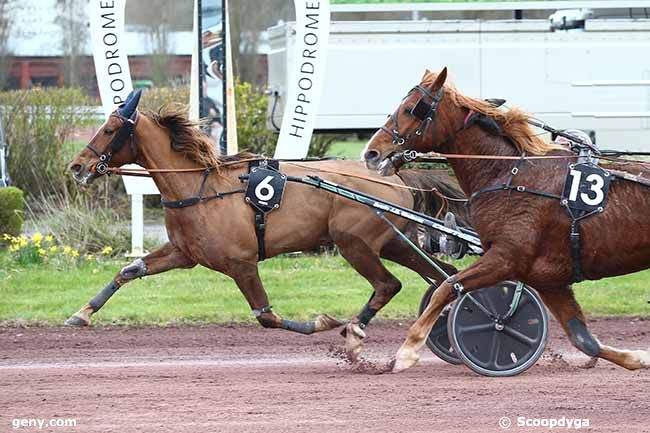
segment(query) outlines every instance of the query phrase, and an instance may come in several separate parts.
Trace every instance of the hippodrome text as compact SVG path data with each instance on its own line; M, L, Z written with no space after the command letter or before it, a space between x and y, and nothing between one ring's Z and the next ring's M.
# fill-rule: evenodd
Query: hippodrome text
M107 12L101 14L102 22L102 30L105 30L102 36L103 48L106 60L114 60L106 66L109 77L111 77L110 88L115 92L123 91L126 85L124 79L119 77L124 72L118 60L125 54L119 52L118 43L118 37L115 31L115 1L100 1L100 9ZM120 95L113 95L113 104L120 104L124 102Z
M305 25L305 32L302 43L307 47L303 49L301 57L303 61L299 69L300 73L297 79L298 88L302 91L297 94L296 99L298 103L295 107L294 112L294 116L290 125L291 129L290 136L301 138L309 107L313 100L310 96L310 91L314 85L311 77L315 71L314 63L317 58L318 49L316 47L319 41L317 33L320 16L320 3L317 1L305 1L306 10L311 12L306 14L307 22Z

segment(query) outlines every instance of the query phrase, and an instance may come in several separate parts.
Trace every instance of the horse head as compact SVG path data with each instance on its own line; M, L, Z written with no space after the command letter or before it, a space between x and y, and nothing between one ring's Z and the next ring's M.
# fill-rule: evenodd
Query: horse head
M71 163L69 167L76 181L85 185L89 184L98 177L108 172L108 167L116 167L135 162L137 157L137 150L134 135L139 116L137 108L142 93L141 89L130 93L125 102L116 109L99 129L87 145L75 158ZM126 147L126 143L131 144Z
M423 152L431 150L434 143L443 143L447 138L447 128L436 119L444 116L445 104L445 83L447 76L446 66L440 73L436 74L426 70L421 82L412 88L383 126L373 136L367 144L362 154L362 158L369 169L377 170L383 175L389 175L394 174L402 163L397 162L393 157L406 151Z

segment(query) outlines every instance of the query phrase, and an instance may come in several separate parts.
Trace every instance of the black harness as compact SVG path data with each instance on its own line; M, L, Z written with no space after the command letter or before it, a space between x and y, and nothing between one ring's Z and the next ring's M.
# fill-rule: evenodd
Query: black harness
M203 173L203 178L197 195L183 199L171 201L161 200L161 204L164 208L177 209L193 206L198 204L216 199L222 199L227 196L245 192L245 190L241 189L224 192L218 192L214 194L206 196L204 194L205 186L209 175L214 169L214 167L207 167Z
M253 209L255 214L254 219L256 236L258 241L258 260L261 261L265 260L266 256L265 238L267 214L280 207L284 191L284 187L286 182L286 175L279 172L279 161L275 160L264 160L249 161L249 172L248 176L239 178L248 183L245 193L245 200Z
M576 283L586 279L583 270L581 258L581 236L579 222L591 216L603 212L609 186L609 181L614 178L608 172L600 168L588 159L583 164L568 164L569 170L573 170L580 165L585 166L589 169L604 172L603 178L608 179L606 183L602 202L597 206L589 206L578 200L571 200L572 183L569 175L562 195L531 189L521 185L513 185L514 178L519 173L526 154L522 153L521 157L515 164L504 183L483 188L473 193L467 202L467 206L471 206L471 203L481 195L485 193L500 191L506 191L530 194L558 200L567 213L571 220L569 236L573 269L572 283Z

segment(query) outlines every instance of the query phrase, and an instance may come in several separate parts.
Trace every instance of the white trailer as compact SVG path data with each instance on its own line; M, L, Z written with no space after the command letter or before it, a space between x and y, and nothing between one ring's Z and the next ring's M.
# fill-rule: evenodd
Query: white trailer
M453 83L465 94L482 98L495 97L508 99L507 105L522 107L557 128L576 128L594 132L599 147L650 151L650 19L595 19L586 21L584 30L552 31L548 20L472 21L346 21L331 23L325 83L316 124L317 131L368 131L377 129L410 88L419 81L426 68L436 71L447 65ZM288 69L292 61L295 30L292 22L269 29L269 90L278 96L278 103L272 115L275 125L281 124ZM273 95L268 108L273 109Z

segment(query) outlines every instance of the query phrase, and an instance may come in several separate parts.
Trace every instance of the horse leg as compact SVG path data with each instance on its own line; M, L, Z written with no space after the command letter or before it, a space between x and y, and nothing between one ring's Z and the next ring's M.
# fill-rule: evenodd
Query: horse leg
M572 288L569 286L561 289L539 291L540 295L548 307L559 322L572 343L575 347L592 358L602 358L631 370L636 370L642 368L650 368L650 352L638 350L634 351L618 349L601 344L590 332L587 327L585 318L580 306L576 300Z
M365 329L374 316L401 290L402 284L394 275L387 270L375 252L360 239L347 234L339 234L334 240L339 249L340 254L349 262L351 266L371 284L374 290L369 300L363 307L360 313L346 325L342 333L346 340L346 353L349 360L353 362L357 360L359 355L363 348L363 340L366 336Z
M309 321L303 322L283 319L272 311L267 295L260 279L257 265L253 263L243 262L239 262L231 265L228 274L233 278L249 304L258 322L265 328L280 328L299 333L308 335L316 332L320 332L330 330L342 325L342 322L326 314L320 315L313 321Z
M155 274L178 268L191 268L197 264L190 259L176 247L170 243L166 243L161 247L141 259L137 259L120 270L109 284L77 312L65 321L65 325L80 326L89 326L91 315L100 310L103 306L115 293L118 289L133 279Z
M455 289L460 289L464 293L490 286L511 278L513 274L515 261L507 259L506 251L502 251L493 246L487 253L469 267L443 282L433 293L426 309L410 328L404 342L401 346L390 366L393 372L399 372L407 369L415 365L419 359L418 353L424 344L434 324L445 306L455 298Z

